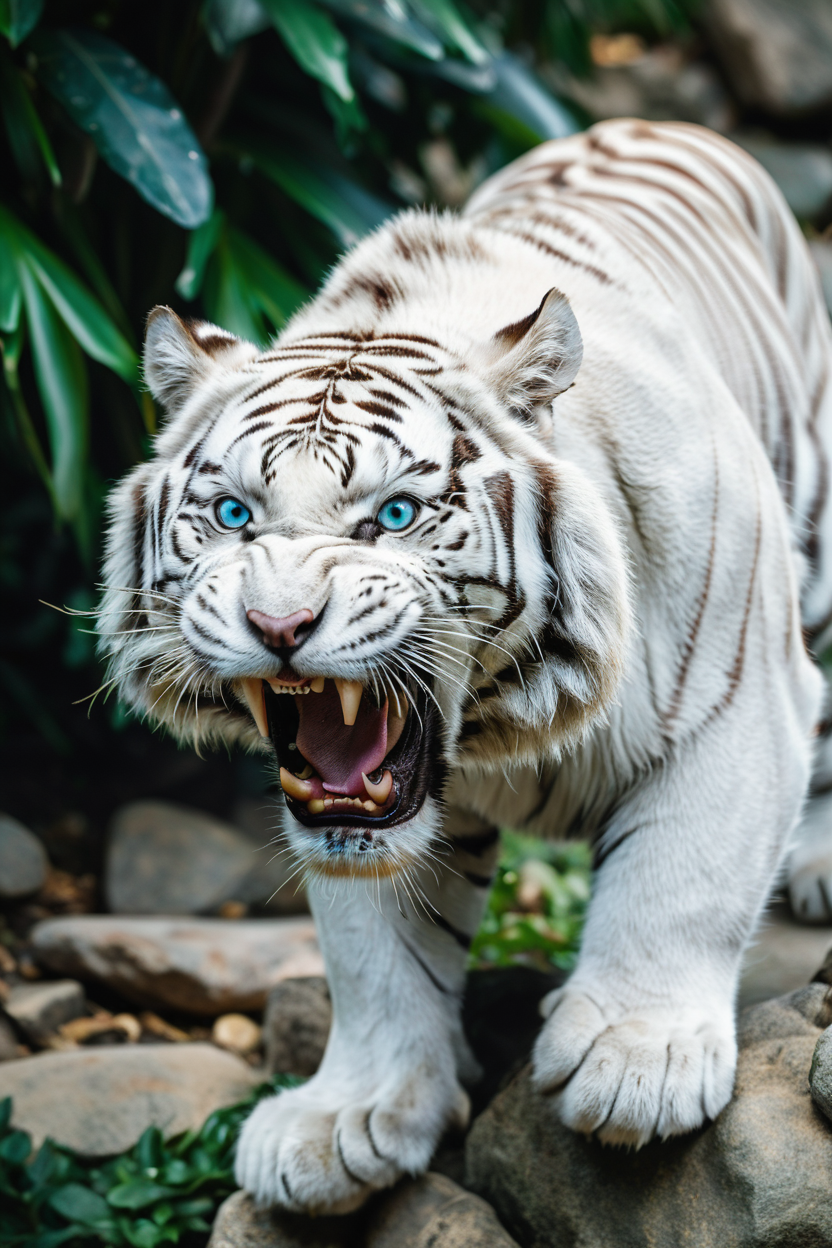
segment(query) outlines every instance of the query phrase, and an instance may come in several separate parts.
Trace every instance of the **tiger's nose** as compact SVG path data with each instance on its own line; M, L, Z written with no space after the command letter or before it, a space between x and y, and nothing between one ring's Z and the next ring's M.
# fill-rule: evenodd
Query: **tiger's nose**
M275 618L255 609L249 609L246 617L262 634L265 644L274 650L280 652L295 648L303 641L310 630L307 626L311 625L315 618L314 613L308 609L302 609L285 618ZM297 635L299 630L303 630L301 636Z

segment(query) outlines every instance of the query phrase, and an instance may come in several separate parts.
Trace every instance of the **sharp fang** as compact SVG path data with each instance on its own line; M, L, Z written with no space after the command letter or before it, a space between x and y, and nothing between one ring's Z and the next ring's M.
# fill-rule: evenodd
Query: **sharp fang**
M322 675L313 679L310 686L311 691L317 693L323 692L325 683L325 679Z
M363 687L360 682L335 678L334 682L336 686L342 707L344 725L351 726L355 724L363 691Z
M393 785L393 778L390 770L385 770L381 779L378 783L370 781L365 773L361 773L365 789L369 797L378 805L383 805L389 798Z
M299 801L306 802L311 798L314 791L313 785L307 781L300 779L285 768L281 767L280 772L280 780L283 791L291 797Z
M261 736L265 738L269 738L268 722L265 709L263 683L260 678L242 678L240 682L241 690Z
M314 815L323 813L325 806L323 799L314 799L307 802L307 810L309 814Z
M314 773L313 769L310 764L307 763L300 773L295 773L300 780L308 780Z

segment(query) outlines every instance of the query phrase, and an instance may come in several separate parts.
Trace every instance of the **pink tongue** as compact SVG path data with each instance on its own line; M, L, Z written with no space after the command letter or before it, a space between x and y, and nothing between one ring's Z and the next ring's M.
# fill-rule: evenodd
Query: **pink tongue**
M357 797L365 793L362 772L369 775L379 767L387 752L387 703L378 711L366 697L362 698L354 726L344 725L340 700L334 682L327 678L323 693L299 695L296 701L300 719L297 741L298 750L321 778L325 791Z

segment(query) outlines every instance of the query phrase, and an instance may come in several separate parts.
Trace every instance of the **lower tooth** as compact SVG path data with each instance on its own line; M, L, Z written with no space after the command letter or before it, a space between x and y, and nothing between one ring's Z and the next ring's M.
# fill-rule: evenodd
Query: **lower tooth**
M314 815L323 813L325 806L324 800L319 799L313 799L307 802L307 813Z

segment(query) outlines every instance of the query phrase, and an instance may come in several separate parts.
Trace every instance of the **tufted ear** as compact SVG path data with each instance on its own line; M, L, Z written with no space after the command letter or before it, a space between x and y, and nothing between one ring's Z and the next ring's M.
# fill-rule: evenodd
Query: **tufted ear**
M580 366L582 357L582 339L576 319L566 296L553 287L547 293L536 310L523 319L506 326L495 334L487 349L487 376L502 402L520 414L529 414L534 408L549 404L560 393L572 385Z
M257 354L259 348L208 322L184 321L168 307L156 306L148 317L144 346L143 367L145 380L154 398L163 405L169 414L174 414L182 408L196 388L208 377L218 363L236 364Z

